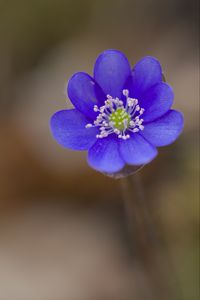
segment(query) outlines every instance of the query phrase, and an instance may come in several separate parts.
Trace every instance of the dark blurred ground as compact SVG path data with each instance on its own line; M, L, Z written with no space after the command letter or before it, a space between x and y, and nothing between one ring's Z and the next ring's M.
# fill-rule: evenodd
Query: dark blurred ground
M181 285L186 300L198 299L199 259L199 85L198 10L197 1L175 0L164 1L152 0L102 0L36 0L0 1L0 6L0 195L0 300L91 300L114 300L138 299L137 293L141 282L145 285L145 279L136 265L131 265L128 240L118 182L97 173L86 166L85 153L73 152L60 148L52 138L49 129L49 118L56 110L70 106L70 102L65 100L63 93L65 83L74 72L83 70L91 73L95 59L102 50L109 48L116 48L126 53L133 65L141 56L154 55L161 61L167 81L173 86L175 93L175 107L185 114L185 129L179 140L173 145L160 150L159 157L141 171L147 199L169 248Z

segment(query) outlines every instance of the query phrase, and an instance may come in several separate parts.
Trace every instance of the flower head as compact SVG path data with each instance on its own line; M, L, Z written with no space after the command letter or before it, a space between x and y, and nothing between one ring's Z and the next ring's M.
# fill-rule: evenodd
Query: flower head
M181 113L171 109L174 95L171 87L166 83L162 81L162 71L161 66L158 60L149 56L142 58L135 66L132 71L128 61L124 54L116 50L106 50L98 57L94 67L94 74L93 78L85 72L79 72L73 75L69 81L67 89L69 98L76 109L62 110L54 114L51 119L51 129L54 137L58 143L67 148L75 150L88 150L88 162L95 169L108 174L120 172L126 165L139 166L149 163L157 154L157 147L168 145L175 141L181 132L183 127L183 117Z

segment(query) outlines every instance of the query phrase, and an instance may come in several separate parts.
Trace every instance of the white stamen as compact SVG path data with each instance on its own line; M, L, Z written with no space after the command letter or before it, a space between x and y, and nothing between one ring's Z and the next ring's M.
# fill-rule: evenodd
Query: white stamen
M93 127L93 125L89 123L85 126L85 128L89 128Z
M130 92L126 89L125 88L122 92L124 96L128 97L129 93Z
M126 97L125 106L123 101L118 98L114 98L110 95L107 95L107 99L105 101L103 106L99 107L95 104L93 110L99 113L95 120L93 124L89 123L84 127L88 128L95 127L99 127L100 132L96 136L96 138L104 138L111 134L115 134L121 139L126 140L130 138L130 134L127 133L128 131L134 133L144 129L143 120L140 116L144 113L144 109L140 107L137 99L129 97L129 92L126 88L121 93Z

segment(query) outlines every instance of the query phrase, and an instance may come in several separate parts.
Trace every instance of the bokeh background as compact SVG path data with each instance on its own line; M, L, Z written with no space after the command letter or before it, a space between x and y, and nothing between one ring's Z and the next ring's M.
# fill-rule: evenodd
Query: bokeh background
M140 172L145 190L146 200L156 220L161 233L166 242L185 300L199 299L198 289L199 271L199 137L198 133L199 121L199 66L198 27L198 2L194 0L53 0L0 0L0 211L0 300L116 300L141 299L138 290L142 283L145 288L145 279L138 266L132 263L130 246L119 183L89 168L86 162L86 154L63 149L52 139L49 129L49 117L57 110L71 106L69 100L65 99L63 91L68 78L77 71L85 71L91 73L95 59L100 52L109 48L115 48L125 52L132 64L145 55L153 55L161 61L167 81L173 86L175 93L175 108L182 111L185 116L185 126L183 134L173 145L161 149L158 157Z

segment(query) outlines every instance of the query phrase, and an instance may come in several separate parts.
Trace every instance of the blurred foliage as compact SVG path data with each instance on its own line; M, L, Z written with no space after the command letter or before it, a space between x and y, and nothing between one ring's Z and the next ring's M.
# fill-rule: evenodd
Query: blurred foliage
M70 36L77 34L87 23L91 8L92 0L86 0L82 1L78 0L39 0L31 1L20 0L16 1L0 1L0 33L1 39L0 41L4 51L9 51L12 59L13 69L17 74L37 63L40 58L49 48L53 47L60 42L65 39L67 40Z

